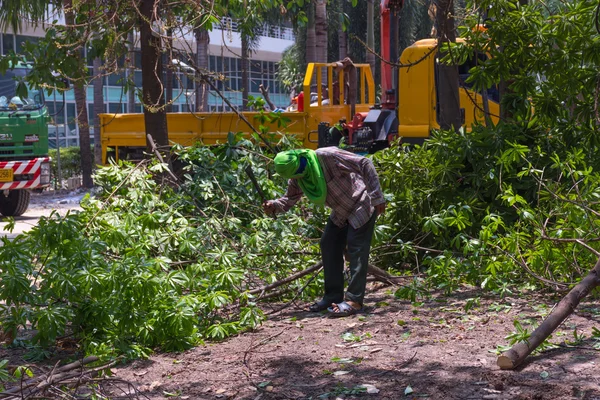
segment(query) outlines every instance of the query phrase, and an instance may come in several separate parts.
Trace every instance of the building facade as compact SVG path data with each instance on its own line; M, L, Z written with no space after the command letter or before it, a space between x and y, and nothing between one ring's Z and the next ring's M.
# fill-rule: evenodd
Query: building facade
M295 43L292 29L284 27L265 26L262 30L257 50L251 55L250 66L250 96L260 96L259 85L268 86L270 98L277 107L286 107L290 102L290 97L277 82L275 78L278 63L284 50ZM216 82L218 88L235 106L242 106L242 93L241 64L239 56L241 52L241 39L235 23L230 18L224 18L221 23L209 32L210 39L209 52L209 70L222 76L224 80ZM80 145L76 117L77 113L73 90L63 93L54 93L46 97L46 102L53 121L49 127L51 147L56 147L57 141L63 147ZM128 110L128 95L124 90L125 78L128 70L103 77L104 113L142 112L141 103L136 103L133 110ZM195 82L182 73L175 71L173 81L173 104L170 112L187 112L195 109ZM36 42L44 33L44 26L35 28L25 26L22 33L16 34L9 32L2 33L0 44L0 54L6 54L12 50L19 53L25 41ZM209 91L209 111L230 111L224 100L215 93ZM87 88L87 103L91 134L93 143L94 108L93 103L93 82ZM184 36L178 46L185 52L194 58L192 52L196 47L194 37L190 32ZM141 54L136 46L135 68L133 79L137 88L141 88ZM89 70L93 71L93 60L84 52Z

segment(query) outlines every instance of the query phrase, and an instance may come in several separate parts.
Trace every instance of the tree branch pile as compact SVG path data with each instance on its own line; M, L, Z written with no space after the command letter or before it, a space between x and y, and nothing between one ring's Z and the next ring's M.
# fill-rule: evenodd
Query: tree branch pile
M0 399L13 400L28 398L78 398L82 396L91 397L101 395L102 398L113 398L117 396L122 399L140 399L140 393L131 383L105 376L103 372L115 365L119 360L115 360L99 365L87 367L91 364L96 364L100 360L95 356L90 356L62 366L56 366L49 372L32 378L19 381L15 385L0 394Z

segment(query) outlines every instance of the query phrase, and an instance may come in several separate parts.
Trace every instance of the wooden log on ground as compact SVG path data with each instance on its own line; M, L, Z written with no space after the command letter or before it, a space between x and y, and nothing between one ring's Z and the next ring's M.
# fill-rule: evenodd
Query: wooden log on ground
M538 328L533 331L527 341L517 343L510 349L498 357L497 364L501 369L514 369L523 362L525 358L543 342L575 309L583 298L587 296L591 290L600 285L600 258L594 267L559 303Z

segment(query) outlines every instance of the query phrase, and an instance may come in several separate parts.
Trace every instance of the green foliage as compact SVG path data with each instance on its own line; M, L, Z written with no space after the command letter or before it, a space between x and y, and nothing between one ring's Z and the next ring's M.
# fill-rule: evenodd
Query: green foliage
M504 295L517 285L531 290L545 286L566 288L586 273L596 261L598 249L600 164L596 155L598 148L598 80L600 35L595 31L592 19L597 2L582 0L566 3L553 2L550 7L538 2L523 6L516 1L479 1L476 8L489 10L488 30L472 29L482 18L479 14L467 15L461 32L468 42L451 48L451 57L457 60L473 57L476 51L489 53L490 57L473 68L467 81L477 89L487 88L504 80L509 88L502 102L508 114L495 125L470 127L462 132L435 132L421 147L396 145L374 156L383 187L390 197L388 211L382 223L389 227L378 235L374 256L385 265L415 264L425 275L425 279L396 292L398 297L415 299L420 291L435 287L451 292L465 282Z
M572 282L585 271L579 265L593 265L596 255L588 249L597 247L595 242L599 213L596 207L600 182L597 160L584 149L564 147L561 142L553 143L544 135L537 135L525 128L520 132L515 127L501 124L493 130L476 127L469 133L438 132L422 146L409 150L403 146L395 146L375 156L384 190L392 194L384 224L391 227L376 237L381 244L374 255L392 264L417 258L421 266L427 267L427 284L434 284L450 292L464 282L495 290L505 290L507 281L513 284L528 282L538 285L553 281ZM410 286L397 291L396 296L414 299L418 293L418 288Z
M47 349L60 335L71 334L78 338L84 352L102 355L124 354L128 357L147 356L152 349L181 350L205 340L218 340L258 326L264 317L249 291L280 279L315 263L323 211L301 206L275 220L263 214L260 200L243 169L250 163L266 194L273 197L281 195L286 182L267 179L272 173L260 148L235 135L231 135L229 144L218 147L197 147L179 150L179 158L185 165L181 187L175 188L159 183L164 166L154 163L112 165L101 169L96 173L97 194L82 201L83 212L60 217L56 214L41 219L38 225L26 234L4 243L0 258L0 299L7 303L0 317L2 326L7 330L32 329L36 332L31 343ZM306 296L313 296L317 283L307 289ZM292 285L300 289L308 277Z
M60 149L60 162L63 179L75 176L79 176L82 174L81 169L81 162L80 147L67 147ZM56 179L58 176L58 164L57 149L49 149L49 155L51 158L51 176Z
M0 361L0 382L5 382L9 380L10 380L10 375L7 369L7 366L9 361L5 359L5 360ZM0 390L3 390L3 387L0 383Z
M282 58L280 62L278 62L278 68L275 75L277 80L288 93L294 91L298 94L302 89L305 68L302 64L297 44L294 44L286 49L282 54Z

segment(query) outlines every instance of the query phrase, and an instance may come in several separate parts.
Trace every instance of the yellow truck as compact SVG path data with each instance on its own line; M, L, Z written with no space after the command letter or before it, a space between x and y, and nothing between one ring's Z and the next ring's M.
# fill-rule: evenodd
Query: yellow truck
M418 41L404 50L400 58L400 64L407 64L421 60L409 68L400 68L398 75L397 103L392 107L376 105L375 85L369 64L354 64L349 74L349 68L342 68L340 63L312 63L308 65L303 84L304 93L310 93L316 81L315 96L304 95L302 111L284 112L282 116L290 121L284 130L274 124L268 126L269 132L284 135L294 135L305 147L314 149L321 146L336 145L342 138L352 150L360 152L372 152L387 146L389 141L399 137L408 142L421 142L428 137L432 129L439 128L437 113L436 72L437 59L435 49L437 43L435 39L427 39ZM168 113L167 118L168 135L171 142L183 145L191 145L198 142L208 145L226 142L229 132L251 133L251 128L234 112L213 112L209 113ZM110 156L115 159L138 159L146 146L144 116L140 114L100 114L102 159L105 164ZM464 117L463 124L467 130L476 122L484 122L484 98L479 94L461 86L459 95ZM490 118L496 123L500 105L491 95L488 103ZM258 129L257 112L243 112L244 117ZM459 68L463 80L470 66L462 64ZM353 85L349 85L352 75L356 78Z

